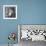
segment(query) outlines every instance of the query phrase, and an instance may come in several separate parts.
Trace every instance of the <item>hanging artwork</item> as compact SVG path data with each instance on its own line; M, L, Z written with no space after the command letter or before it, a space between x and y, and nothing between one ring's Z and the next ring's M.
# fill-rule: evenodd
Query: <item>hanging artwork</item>
M3 5L3 19L17 19L17 5Z

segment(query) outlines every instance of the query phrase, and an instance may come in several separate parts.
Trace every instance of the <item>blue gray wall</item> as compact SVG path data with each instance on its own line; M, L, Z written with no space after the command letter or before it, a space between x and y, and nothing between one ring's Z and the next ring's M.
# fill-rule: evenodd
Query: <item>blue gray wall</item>
M46 24L46 0L0 0L0 45L1 43L5 44L6 43L7 44L8 43L8 39L7 38L9 33L12 32L16 32L16 35L18 31L17 28L18 30L17 25L20 24ZM4 20L3 17L3 5L9 5L9 4L13 5L17 5L18 9L17 7L17 20ZM17 44L17 40L16 38L16 42Z
M23 0L22 4L23 2L22 11L21 20L21 24L46 24L46 0Z

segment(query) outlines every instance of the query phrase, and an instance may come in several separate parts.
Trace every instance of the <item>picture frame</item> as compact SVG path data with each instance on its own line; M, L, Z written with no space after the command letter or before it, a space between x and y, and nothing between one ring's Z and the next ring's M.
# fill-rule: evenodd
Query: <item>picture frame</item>
M3 5L3 19L17 19L17 5Z
M18 25L18 40L20 43L22 40L26 40L27 41L27 40L31 40L31 41L46 41L46 25L45 24L20 24ZM26 39L25 36L27 36ZM28 32L27 31L28 30ZM26 32L25 31L26 31ZM25 33L25 34L24 33Z

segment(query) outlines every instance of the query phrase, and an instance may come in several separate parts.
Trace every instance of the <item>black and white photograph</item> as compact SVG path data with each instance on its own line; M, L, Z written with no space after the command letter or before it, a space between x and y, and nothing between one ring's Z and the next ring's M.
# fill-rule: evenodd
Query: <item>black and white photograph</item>
M3 5L3 19L17 19L17 5Z
M19 37L18 41L20 42L20 46L32 46L33 45L34 46L34 44L38 45L36 44L41 45L41 44L44 45L42 43L46 42L46 25L37 25L25 24L22 24L18 25L18 39Z

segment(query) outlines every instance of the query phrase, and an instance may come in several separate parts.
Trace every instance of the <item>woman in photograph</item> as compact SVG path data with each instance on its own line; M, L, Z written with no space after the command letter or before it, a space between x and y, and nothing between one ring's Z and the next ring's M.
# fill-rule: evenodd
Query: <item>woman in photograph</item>
M13 7L7 7L6 10L6 17L10 18L14 18L15 16L15 8Z

